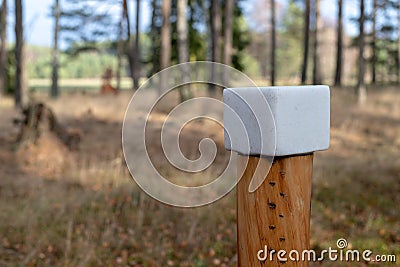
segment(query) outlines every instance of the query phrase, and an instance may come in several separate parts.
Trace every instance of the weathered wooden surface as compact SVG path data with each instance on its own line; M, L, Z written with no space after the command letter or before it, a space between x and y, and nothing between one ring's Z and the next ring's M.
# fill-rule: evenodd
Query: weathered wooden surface
M254 193L249 193L248 188L259 160L267 162L266 158L239 156L238 169L239 174L245 168L244 174L239 183L237 191L238 197L237 201L238 239L238 256L239 266L309 266L308 262L301 261L297 262L290 261L288 253L293 249L299 250L300 256L303 250L309 249L310 231L310 213L312 178L313 153L308 155L276 157L268 174L267 170L261 175L268 175L263 184ZM269 251L274 249L273 262L268 259L262 263L257 257L258 250L264 249L266 245ZM289 259L286 263L278 261L276 253L280 250L285 250L288 254L284 256ZM260 180L265 177L255 177ZM246 167L247 158L250 159Z

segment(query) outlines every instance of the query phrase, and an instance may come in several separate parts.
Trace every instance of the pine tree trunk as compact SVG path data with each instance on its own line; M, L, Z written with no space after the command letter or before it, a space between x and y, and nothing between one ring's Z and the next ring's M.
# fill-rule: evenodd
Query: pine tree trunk
M7 81L7 33L6 35L7 28L7 0L3 0L2 3L0 15L0 29L1 35L0 56L0 95L6 93Z
M136 7L136 25L135 36L134 55L134 59L133 76L134 88L136 91L139 87L140 72L141 66L140 68L141 63L140 46L140 32L139 28L140 24L140 0L137 0Z
M123 34L125 15L125 6L126 0L122 1L122 11L121 16L118 27L118 34L117 53L117 69L116 73L117 85L117 90L121 90L121 81L122 61L123 51L124 47L123 42L124 42L123 38Z
M232 61L232 48L233 36L232 38L233 30L233 15L234 1L232 0L226 0L225 3L225 12L224 17L225 21L224 30L224 36L223 63L227 65L231 65Z
M123 46L123 51L125 51L127 58L129 66L129 73L130 77L132 80L133 82L133 71L134 63L132 49L130 49L131 41L131 34L130 17L128 8L128 4L127 0L123 0L123 7L124 17L126 25L126 36L127 34L126 46Z
M162 3L162 18L161 39L161 69L163 69L169 66L170 62L171 54L171 24L170 20L171 10L171 0L163 0Z
M189 62L189 51L188 34L189 36L188 28L187 13L186 11L188 7L188 0L177 0L177 20L178 42L178 59L179 63ZM180 97L180 101L183 102L191 97L190 89L190 85L188 84L179 89ZM189 70L187 64L181 65L183 81L186 85L190 80L190 75Z
M304 84L306 83L307 79L308 60L309 58L309 48L310 28L310 0L305 0L306 9L305 10L304 17L305 21L304 26L304 39L303 50L304 48L303 57L302 74L301 79L301 83Z
M226 65L230 66L232 63L232 57L233 35L233 18L234 0L226 0L225 3L224 25L223 58L223 63ZM225 85L228 85L229 79L227 71L224 69L223 77L223 81Z
M398 68L397 80L400 85L400 0L398 2L398 26L399 24L398 31L398 42L397 46L398 52L398 56L397 60Z
M163 0L162 3L162 17L161 40L161 59L160 66L161 70L165 69L165 68L169 67L171 58L171 24L170 20L171 10L171 0ZM162 72L160 77L160 93L163 92L163 88L161 88L167 84L167 78Z
M271 59L270 74L270 78L271 86L275 86L275 78L276 58L276 23L275 16L276 18L275 11L275 0L270 0L271 10L271 48L270 55Z
M357 88L358 101L360 105L362 105L366 102L367 94L365 84L365 60L364 56L365 44L364 35L365 35L364 31L365 13L365 4L364 0L360 0L360 7L359 28L359 36L358 45L359 49L358 70L358 77Z
M58 47L59 39L59 27L60 9L60 5L59 0L55 0L54 13L54 34L53 45L54 43L53 52L52 73L52 78L51 97L53 98L57 98L59 94L58 80L59 76L59 45Z
M337 41L337 48L336 61L335 82L334 81L335 86L341 86L342 84L342 74L343 54L343 0L338 0L338 10Z
M212 49L211 57L211 61L216 62L221 62L221 49L220 45L221 41L221 15L220 0L211 0L211 14L210 18L211 22L211 37L212 35L211 44L211 51ZM213 65L211 69L211 81L217 81L217 75L216 70ZM210 84L209 88L209 92L211 96L215 96L217 87L213 84Z
M211 24L212 46L211 45L212 52L212 61L215 62L220 62L221 60L220 46L221 32L221 18L220 1L218 0L212 0L211 7Z
M151 51L156 51L158 47L159 43L159 38L158 40L159 35L157 31L156 21L157 15L157 11L159 8L158 3L157 5L158 0L152 0L151 3L152 14L150 28L150 37L149 35L151 42ZM151 74L153 74L160 70L159 69L161 65L159 57L155 56L151 56L151 63L152 67Z
M315 24L314 45L313 66L313 84L321 84L322 82L321 74L320 69L320 63L319 65L320 59L320 53L319 32L321 27L320 8L320 0L315 0Z
M371 41L372 47L372 60L371 64L372 72L372 84L375 84L376 82L376 70L377 54L376 39L376 35L377 21L376 23L377 17L377 0L373 0L373 6L372 25L372 43Z
M202 8L204 15L204 21L209 22L211 23L206 23L206 61L211 61L212 59L212 37L211 20L210 15L209 8L208 4L210 4L210 1L203 1L202 4ZM194 17L193 13L195 8L192 3L192 2L196 0L189 0L190 6L191 4L190 21L190 25L193 25Z
M23 27L23 13L22 0L15 0L15 23L16 45L15 49L16 67L16 83L14 93L15 106L18 108L22 108L25 103L26 95L25 73L24 58L24 50Z
M178 42L178 59L179 63L189 62L188 41L188 36L187 13L186 11L188 3L187 0L177 0L177 20Z

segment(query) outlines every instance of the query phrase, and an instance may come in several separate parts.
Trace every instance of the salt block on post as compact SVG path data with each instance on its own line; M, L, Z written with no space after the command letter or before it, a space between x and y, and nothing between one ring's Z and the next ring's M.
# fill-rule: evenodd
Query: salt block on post
M329 86L288 86L239 88L229 88L224 90L224 116L225 148L239 153L238 164L238 173L241 177L237 187L238 259L239 266L284 266L309 266L309 258L302 258L302 252L309 250L311 189L312 183L313 152L328 149L330 140L330 97ZM289 254L293 250L299 251L300 259L294 261L290 259ZM251 191L252 180L258 180L260 184L255 191ZM287 252L277 255L280 250Z
M224 113L225 145L226 149L235 151L247 155L256 155L279 156L301 154L328 149L330 137L330 94L328 86L278 86L272 87L229 88L223 94L225 106ZM263 124L261 116L269 116L269 109L275 121ZM236 131L237 127L244 122L248 137L243 135L243 131ZM271 141L275 139L275 151L271 150L273 146ZM258 111L265 109L262 113Z

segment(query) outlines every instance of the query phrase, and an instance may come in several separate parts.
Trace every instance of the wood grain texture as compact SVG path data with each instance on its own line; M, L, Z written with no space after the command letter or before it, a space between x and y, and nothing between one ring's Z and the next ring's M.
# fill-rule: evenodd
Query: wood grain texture
M284 250L288 253L295 248L300 252L309 249L310 231L310 213L312 178L313 153L307 155L276 157L269 171L257 172L257 176L261 173L264 177L253 177L258 163L261 159L263 166L270 164L266 158L239 156L238 164L238 173L244 173L237 187L238 255L239 266L309 266L309 262L297 261L279 262L275 253L272 262L268 259L262 263L257 257L257 252L267 246L269 250ZM248 190L250 182L253 178L260 179L267 177L262 185L252 194ZM285 257L289 258L287 253Z

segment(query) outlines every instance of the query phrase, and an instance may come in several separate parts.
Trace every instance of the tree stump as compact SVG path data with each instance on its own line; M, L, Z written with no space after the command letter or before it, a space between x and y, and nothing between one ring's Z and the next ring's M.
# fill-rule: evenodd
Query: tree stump
M20 130L16 141L19 146L23 145L36 144L44 131L48 131L56 135L69 150L78 150L81 139L81 134L79 130L66 127L59 123L55 114L51 108L42 103L33 103L24 108L23 110L21 119L15 119L14 123L20 125Z

